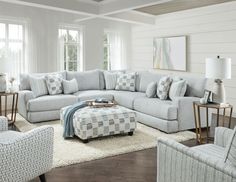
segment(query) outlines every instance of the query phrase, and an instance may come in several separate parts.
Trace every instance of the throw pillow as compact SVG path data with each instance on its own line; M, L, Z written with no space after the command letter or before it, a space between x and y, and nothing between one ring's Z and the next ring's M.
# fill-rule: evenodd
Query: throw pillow
M154 98L156 94L157 84L154 82L152 82L148 84L146 91L146 96L149 98Z
M168 95L171 83L172 83L172 79L168 76L164 76L166 77L162 77L159 81L157 88L157 96L162 100L166 100L168 97Z
M169 93L169 97L172 101L175 97L182 97L184 96L187 89L187 84L186 80L182 80L178 81L173 81L170 87Z
M228 163L236 167L236 157L235 159L236 153L236 127L235 127L232 134L231 138L228 143L225 150L224 162Z
M61 94L63 90L62 89L62 76L59 74L53 74L51 75L46 75L45 78L48 90L50 95L52 95Z
M45 79L44 77L30 77L32 76L29 77L31 90L32 90L36 98L37 97L45 95L48 95L48 91Z
M117 79L117 75L121 72L114 72L104 71L104 76L105 80L106 90L114 90L116 86Z
M64 94L72 94L78 91L79 90L78 88L78 84L75 78L69 81L67 80L63 80L62 82Z
M118 90L131 91L135 91L135 85L136 73L122 73L124 74L120 74L118 75L115 89Z

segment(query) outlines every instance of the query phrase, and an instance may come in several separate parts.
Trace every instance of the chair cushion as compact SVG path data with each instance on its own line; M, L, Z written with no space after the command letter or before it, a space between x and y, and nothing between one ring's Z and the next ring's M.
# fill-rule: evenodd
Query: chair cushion
M225 153L224 156L224 161L227 163L231 164L236 167L236 127L235 127L231 137L226 147L226 149L224 153Z
M126 107L130 109L133 109L133 104L135 99L141 97L146 97L145 94L146 93L137 92L121 91L107 91L107 93L112 94L114 96L114 100L120 105Z
M72 80L74 78L76 79L79 87L79 90L99 90L100 88L100 82L101 78L100 71L98 70L91 70L93 71L77 72L67 72L67 80Z
M177 107L174 105L173 105L172 101L166 100L161 100L157 98L152 98L143 97L139 98L136 98L134 101L134 108L135 110L145 114L152 115L150 116L156 117L167 120L176 120L177 118Z
M27 110L32 112L43 111L57 110L61 109L61 108L75 103L78 99L76 96L72 95L46 95L48 96L44 96L29 100L27 104Z
M221 147L217 145L211 144L203 144L205 145L194 146L196 147L191 147L191 150L194 150L199 152L203 154L203 155L207 155L218 159L222 160L224 156L225 148Z
M113 95L106 92L107 91L95 90L88 90L86 91L79 91L74 94L75 95L77 96L79 101L92 100L99 98L105 98L112 101L113 99Z

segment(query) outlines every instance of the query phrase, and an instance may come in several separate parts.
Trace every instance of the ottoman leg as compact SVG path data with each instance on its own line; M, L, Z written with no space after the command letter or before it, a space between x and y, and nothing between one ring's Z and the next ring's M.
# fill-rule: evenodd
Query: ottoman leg
M84 144L88 143L90 141L87 139L83 140L82 140Z
M128 135L131 136L133 135L133 130L132 132L128 132Z

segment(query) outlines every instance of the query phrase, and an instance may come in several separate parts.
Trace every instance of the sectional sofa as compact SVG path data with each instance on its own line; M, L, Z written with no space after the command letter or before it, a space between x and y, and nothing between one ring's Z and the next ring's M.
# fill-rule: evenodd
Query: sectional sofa
M140 71L136 72L135 91L136 92L111 90L106 90L104 75L102 70L90 70L92 71L78 72L60 72L65 80L70 80L74 78L77 80L79 87L79 91L73 94L47 95L36 98L31 90L29 80L30 75L37 76L43 76L50 73L22 74L20 76L20 85L19 98L18 111L24 118L33 123L59 119L59 112L61 108L75 103L79 101L90 100L99 97L103 97L112 100L114 99L118 104L125 107L136 111L139 123L140 122L168 133L195 128L192 103L199 100L204 94L205 85L207 80L204 78L196 77L192 77L184 75L180 77L186 80L188 84L186 93L184 97L177 97L172 100L161 100L157 98L147 98L145 92L149 83L155 81L157 83L164 74L155 73L147 71Z

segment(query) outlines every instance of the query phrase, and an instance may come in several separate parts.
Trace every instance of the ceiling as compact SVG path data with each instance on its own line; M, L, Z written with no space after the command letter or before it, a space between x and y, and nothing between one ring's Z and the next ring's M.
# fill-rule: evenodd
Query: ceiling
M135 9L137 11L154 15L157 15L169 13L179 11L196 8L212 5L227 2L234 1L236 0L175 0L161 4L149 6L141 8Z
M156 15L164 14L183 10L195 8L217 4L227 2L234 1L236 0L0 0L0 2L11 3L25 6L29 6L34 7L69 13L80 15L75 22L79 22L87 20L96 18L100 18L124 22L141 25L155 25Z

